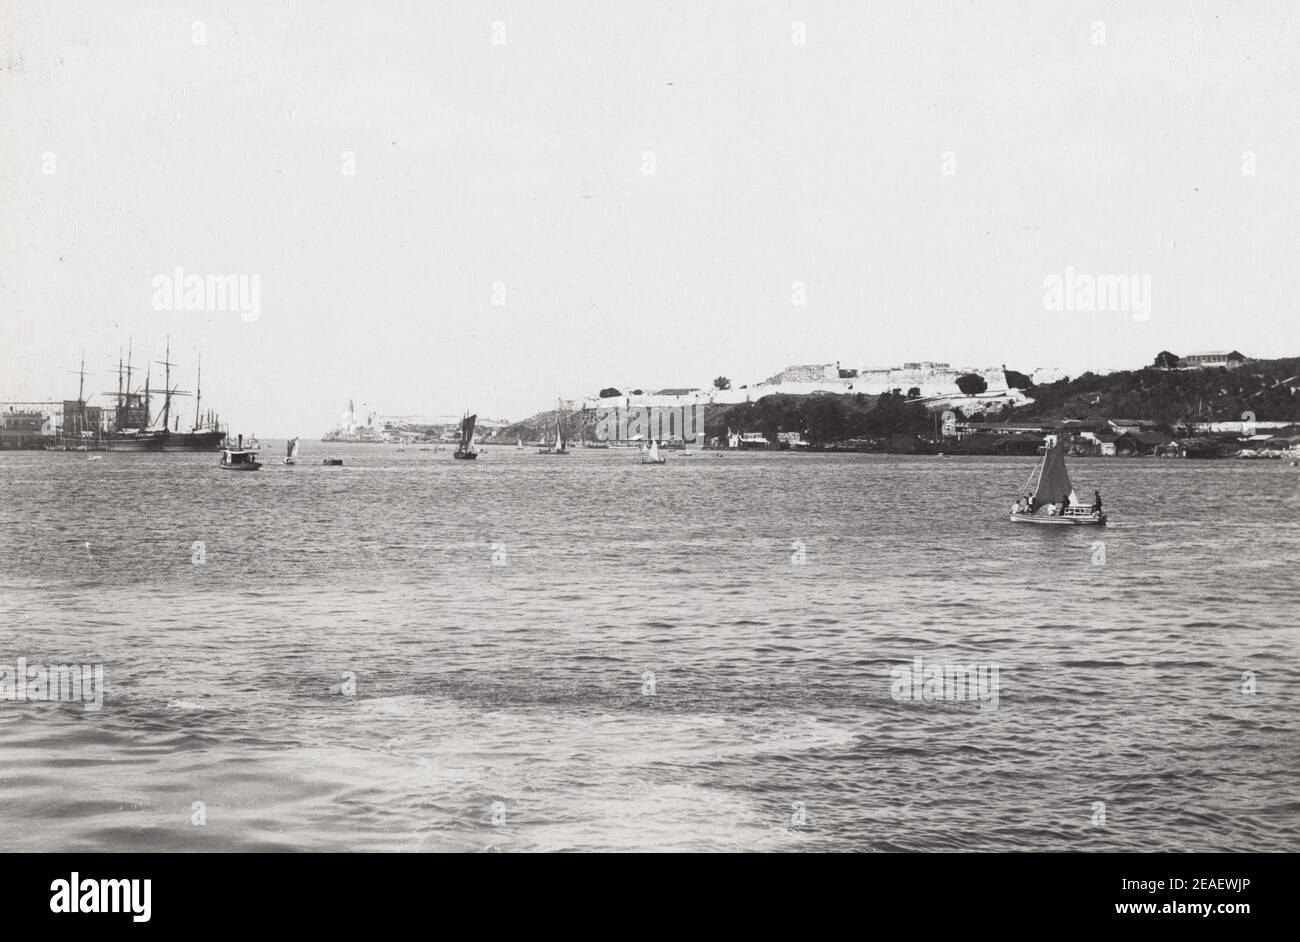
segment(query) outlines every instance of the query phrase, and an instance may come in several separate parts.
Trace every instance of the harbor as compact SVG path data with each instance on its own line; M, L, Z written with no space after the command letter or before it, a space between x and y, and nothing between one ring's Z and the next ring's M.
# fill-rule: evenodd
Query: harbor
M0 462L7 525L0 532L12 650L46 662L79 650L104 663L108 694L92 725L76 709L0 713L10 814L43 824L11 836L10 849L37 850L55 844L107 849L126 828L137 851L890 850L1126 850L1176 838L1183 850L1296 847L1293 815L1276 799L1290 773L1263 759L1297 736L1290 560L1300 553L1296 477L1273 462L1118 460L1071 463L1077 486L1106 494L1111 526L1055 529L1007 523L1006 508L1038 463L1034 456L953 457L741 451L643 469L634 451L589 449L557 461L511 446L488 446L478 461L360 443L304 444L297 468L280 464L284 441L262 440L273 459L254 475L218 471L216 454L112 456L96 463L39 453L7 453ZM900 703L890 697L890 668L917 655L1001 664L1001 705L989 714L966 704ZM1095 794L1124 796L1125 827L1089 828L1088 811ZM1259 670L1277 692L1255 701L1234 691L1241 669ZM1096 749L1132 750L1143 757L1097 769ZM787 826L793 800L805 803L809 826ZM193 800L206 802L208 826L190 824ZM1059 756L1091 764L1098 785ZM492 803L504 806L508 826L491 825ZM147 506L186 507L184 514L141 513ZM356 694L330 693L351 673ZM324 447L342 466L320 467ZM75 747L88 762L61 761Z
M137 367L131 352L117 362L117 390L99 394L110 401L108 405L92 405L86 386L85 358L82 354L77 398L59 401L0 402L0 450L91 451L120 452L214 452L222 447L227 434L216 411L202 409L202 361L197 364L193 392L173 385L170 340L166 345L164 359L155 363L163 367L161 389L152 383L152 363ZM182 432L178 398L192 396L194 400L193 422ZM161 400L161 408L155 408L155 400Z

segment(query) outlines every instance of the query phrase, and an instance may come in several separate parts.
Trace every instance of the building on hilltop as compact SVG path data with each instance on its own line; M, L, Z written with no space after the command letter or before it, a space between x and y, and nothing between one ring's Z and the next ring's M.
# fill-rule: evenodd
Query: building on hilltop
M1180 358L1180 366L1201 369L1224 367L1230 369L1239 367L1251 359L1233 349L1232 351L1214 351L1191 353Z

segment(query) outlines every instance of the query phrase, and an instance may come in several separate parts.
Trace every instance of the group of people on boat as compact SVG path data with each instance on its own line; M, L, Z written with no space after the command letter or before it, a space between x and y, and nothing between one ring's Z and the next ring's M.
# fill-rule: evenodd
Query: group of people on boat
M1012 514L1025 514L1034 515L1041 511L1047 516L1064 515L1072 506L1069 494L1064 495L1059 503L1039 501L1035 496L1025 494L1017 500L1011 509ZM1102 511L1102 501L1099 491L1094 491L1094 501L1088 512L1094 515L1100 515Z

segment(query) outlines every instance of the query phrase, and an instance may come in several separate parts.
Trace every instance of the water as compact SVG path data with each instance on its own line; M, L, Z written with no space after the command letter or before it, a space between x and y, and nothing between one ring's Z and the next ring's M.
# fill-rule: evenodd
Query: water
M413 448L308 444L299 467L281 467L276 447L261 473L221 472L213 455L0 454L0 663L103 663L108 692L98 713L71 703L0 702L0 815L7 850L163 850L1300 850L1300 693L1295 622L1300 470L1280 462L1079 459L1070 466L1080 494L1101 488L1114 523L1105 529L1013 526L1005 515L1035 459L746 454L671 456L666 467L640 467L631 451L585 451L559 458L495 447L471 464ZM890 669L918 658L999 667L998 705L893 700ZM325 453L345 458L343 468L320 467ZM1256 693L1242 692L1244 671L1255 672Z

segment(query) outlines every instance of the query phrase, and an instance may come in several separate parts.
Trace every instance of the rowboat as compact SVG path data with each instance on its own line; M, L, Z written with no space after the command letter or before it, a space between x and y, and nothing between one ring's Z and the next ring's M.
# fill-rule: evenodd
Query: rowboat
M1054 526L1097 526L1107 524L1107 515L1101 511L1099 495L1093 506L1086 507L1076 502L1075 493L1065 465L1064 443L1059 436L1046 450L1031 479L1036 479L1029 504L1025 506L1022 498L1012 509L1009 516L1010 522Z

